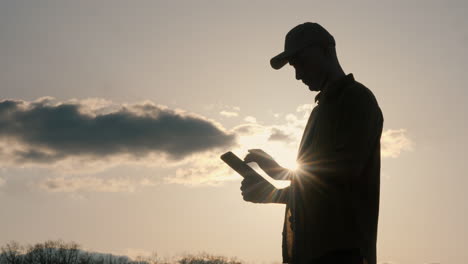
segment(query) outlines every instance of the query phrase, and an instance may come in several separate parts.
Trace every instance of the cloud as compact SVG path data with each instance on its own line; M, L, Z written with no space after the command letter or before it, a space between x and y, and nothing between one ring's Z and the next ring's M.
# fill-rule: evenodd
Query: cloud
M314 106L313 104L302 104L304 105L300 105L296 108L296 112L302 113L303 114L302 118L307 118L310 114L311 113Z
M220 115L228 117L237 117L239 114L236 112L225 111L221 111L220 114Z
M187 164L176 169L174 174L164 178L165 182L170 183L182 184L190 186L205 185L218 185L228 181L239 179L240 177L225 164L220 158L221 153L208 153L202 156L200 155L191 159ZM239 150L233 150L239 153Z
M218 101L217 103L206 104L205 103L203 108L211 112L217 112L221 111L234 112L238 112L241 110L239 106L236 106L224 104Z
M98 177L91 177L89 176L85 177L79 176L81 177L52 177L44 179L38 182L37 186L44 191L53 192L64 192L68 193L79 192L134 192L137 188L145 186L154 186L158 183L154 179L137 177L115 178L111 178L107 179Z
M96 98L81 100L74 99L58 102L49 96L33 101L11 100L0 101L0 166L7 168L20 168L25 167L44 168L51 173L48 176L33 180L29 184L44 191L68 193L105 192L134 192L140 188L168 182L191 185L208 184L216 184L228 179L236 178L222 162L219 158L220 152L236 147L236 133L227 131L217 122L196 114L179 109L174 109L148 102L133 104L117 104L107 100ZM144 177L137 174L130 177L108 176L99 173L121 164L129 168L143 167L160 169L169 168L162 174ZM1 179L0 185L5 184L5 180Z
M244 118L244 122L245 121L249 123L256 123L257 121L255 117L251 116L247 116Z
M294 140L294 138L287 134L279 128L273 127L271 130L272 132L268 139L268 140L273 141L279 141L290 142Z
M228 118L233 117L238 117L239 115L240 107L236 106L221 105L223 106L219 106L223 108L219 113L221 115Z
M396 158L400 155L402 151L413 151L413 143L406 135L406 129L398 129L396 130L392 129L388 129L382 133L381 142L381 151L382 157L387 157Z
M110 102L103 100L78 100L54 103L52 98L42 98L32 102L17 100L8 100L0 101L0 140L3 146L0 156L16 164L35 163L44 163L49 164L71 157L89 156L94 158L103 159L113 156L125 154L136 158L155 153L161 154L172 160L180 160L190 155L215 149L229 147L235 143L235 135L224 130L222 126L215 122L201 116L179 110L173 110L166 107L147 102L137 104L123 105L112 108Z
M241 124L236 126L231 130L237 135L244 136L257 134L258 133L262 133L265 131L266 127L258 124L252 123L247 123L245 124Z

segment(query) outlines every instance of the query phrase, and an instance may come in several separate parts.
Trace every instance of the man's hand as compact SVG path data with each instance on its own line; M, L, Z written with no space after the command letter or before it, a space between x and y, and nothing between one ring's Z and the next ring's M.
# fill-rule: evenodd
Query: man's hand
M257 203L268 203L273 202L273 198L277 191L277 190L274 186L264 179L260 178L249 177L243 179L241 183L241 188L243 199L250 202Z
M275 179L281 178L282 174L286 169L282 167L268 154L262 150L260 149L249 149L248 152L249 152L245 157L243 161L247 163L252 162L256 162L262 170L263 170L271 177Z

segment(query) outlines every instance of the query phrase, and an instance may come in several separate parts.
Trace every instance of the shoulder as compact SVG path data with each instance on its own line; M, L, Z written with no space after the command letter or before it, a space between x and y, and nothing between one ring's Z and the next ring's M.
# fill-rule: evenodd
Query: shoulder
M367 116L367 118L373 117L381 123L383 123L383 114L376 98L373 92L366 86L359 82L355 81L355 82L344 89L345 90L342 95L342 108L341 108L345 115L352 115Z
M377 100L373 92L366 86L359 82L355 81L344 90L342 94L342 103L349 107L354 107L367 108L370 110L375 109L381 111Z
M351 101L367 102L373 104L378 105L377 100L373 92L367 87L361 83L356 81L354 83L348 86L345 90L343 94L343 99L344 101L348 101L353 100Z

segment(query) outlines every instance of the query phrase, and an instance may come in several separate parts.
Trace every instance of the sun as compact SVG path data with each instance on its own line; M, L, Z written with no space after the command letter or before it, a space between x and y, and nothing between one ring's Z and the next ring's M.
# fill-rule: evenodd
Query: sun
M276 142L269 142L264 148L265 151L269 154L283 167L293 171L295 170L299 167L297 162L296 159L296 154L297 156L296 150L292 146L288 146L284 144Z
M288 169L292 171L296 171L299 167L299 165L296 160L294 154L295 153L288 152L284 151L286 152L280 152L276 157L275 155L275 160L283 167Z

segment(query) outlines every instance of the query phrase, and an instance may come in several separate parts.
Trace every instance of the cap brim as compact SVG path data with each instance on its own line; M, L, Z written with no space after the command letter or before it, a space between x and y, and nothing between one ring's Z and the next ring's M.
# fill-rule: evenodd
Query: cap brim
M279 54L271 59L270 62L271 67L277 70L281 68L286 64L287 64L291 56L295 55L295 51L288 50L290 51L285 51Z
M285 51L281 53L274 57L270 60L270 64L273 69L277 70L281 68L287 63L288 63L288 60L291 55L290 52Z

